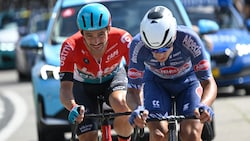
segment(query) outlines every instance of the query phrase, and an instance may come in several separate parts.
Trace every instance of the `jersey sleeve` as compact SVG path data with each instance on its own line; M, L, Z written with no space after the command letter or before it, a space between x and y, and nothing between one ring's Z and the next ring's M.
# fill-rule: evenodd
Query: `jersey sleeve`
M138 35L134 37L130 45L130 49L129 54L130 60L128 70L128 87L130 88L134 88L138 89L141 88L143 81L144 70L145 68L144 61L143 47L144 45L141 40L140 42L140 37Z
M64 42L63 42L60 54L60 73L67 72L73 73L74 71L74 51L73 53L74 48L74 44L72 41L71 43L69 39L68 39Z
M190 54L193 67L194 70L197 77L200 81L205 80L212 76L211 67L210 56L207 51L202 41L198 35L195 32L191 31L190 30L190 34L186 34L184 37L183 43L182 43L186 48L188 53Z
M129 47L131 43L132 39L132 35L127 32L124 32L126 33L122 35L121 40L121 41L124 45L125 46L123 50L124 52L123 56L124 56L126 63L127 66L129 63Z

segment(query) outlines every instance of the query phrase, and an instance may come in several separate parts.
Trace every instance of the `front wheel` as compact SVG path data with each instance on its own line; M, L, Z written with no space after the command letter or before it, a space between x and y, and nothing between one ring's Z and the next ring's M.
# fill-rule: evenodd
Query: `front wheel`
M169 130L169 141L178 141L178 132L177 134L176 130Z
M215 136L214 121L213 119L211 122L205 122L204 125L202 132L202 140L205 141L212 141L213 140Z
M141 130L138 128L134 128L134 132L131 137L132 139L132 141L149 141L149 131L144 129L142 130Z

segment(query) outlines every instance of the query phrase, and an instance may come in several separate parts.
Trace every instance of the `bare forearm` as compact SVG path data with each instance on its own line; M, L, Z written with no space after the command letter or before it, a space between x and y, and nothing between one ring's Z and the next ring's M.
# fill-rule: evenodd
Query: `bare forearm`
M71 110L71 108L75 105L76 105L72 91L73 83L71 82L63 82L61 83L60 94L60 98L61 102L64 106L66 109Z
M211 77L209 80L210 81L204 82L201 83L203 88L203 94L201 98L201 103L203 103L209 106L211 106L215 100L217 96L217 86L215 81L214 78Z
M127 95L127 101L129 108L131 108L133 110L137 108L137 106L142 105L143 105L143 92L140 90L134 89L130 89L129 87Z
M66 109L70 111L73 106L77 104L76 103L73 96L70 96L70 94L65 94L67 93L62 94L61 92L60 97L61 103L63 104Z

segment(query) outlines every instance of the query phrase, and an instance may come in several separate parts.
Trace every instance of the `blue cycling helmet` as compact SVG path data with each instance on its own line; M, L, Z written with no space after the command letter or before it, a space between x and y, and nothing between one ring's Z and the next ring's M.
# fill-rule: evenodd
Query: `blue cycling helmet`
M80 30L90 30L88 31L94 30L98 30L106 27L111 26L111 15L108 9L103 5L99 3L91 3L84 6L79 10L77 18L77 23Z

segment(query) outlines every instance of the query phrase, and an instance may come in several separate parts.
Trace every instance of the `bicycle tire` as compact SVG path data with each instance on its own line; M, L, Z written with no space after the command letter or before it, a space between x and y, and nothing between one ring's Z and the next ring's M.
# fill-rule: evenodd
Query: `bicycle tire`
M178 141L178 136L175 129L171 130L169 130L169 141Z

